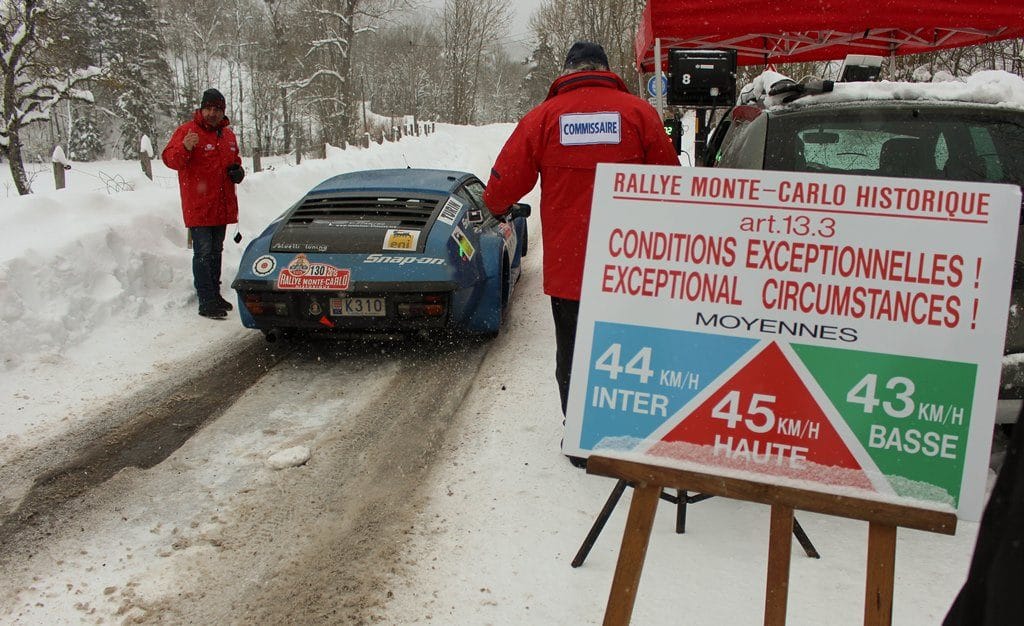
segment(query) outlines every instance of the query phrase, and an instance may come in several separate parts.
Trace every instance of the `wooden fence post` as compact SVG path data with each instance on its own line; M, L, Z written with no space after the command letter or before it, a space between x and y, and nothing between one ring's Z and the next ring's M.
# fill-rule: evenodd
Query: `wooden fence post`
M258 145L253 148L252 154L252 169L254 173L262 171L261 157L262 147Z
M140 142L140 148L139 155L141 168L146 176L153 181L152 160L154 153L150 139L147 135L143 135Z
M59 190L65 188L65 170L70 169L70 165L67 164L67 159L61 146L57 145L54 150L51 159L53 169L55 184L55 189Z

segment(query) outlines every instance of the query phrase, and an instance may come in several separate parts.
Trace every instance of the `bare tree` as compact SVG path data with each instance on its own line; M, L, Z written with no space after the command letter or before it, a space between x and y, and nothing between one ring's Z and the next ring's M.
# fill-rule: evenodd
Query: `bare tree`
M964 77L983 70L1002 70L1020 75L1022 71L1024 40L1012 39L971 46L947 49L917 54L892 56L885 59L880 78L885 80L900 81L929 80L944 72L954 77ZM837 60L777 64L777 71L798 80L807 75L828 79L836 79L841 62ZM763 71L763 66L752 65L740 68L738 79L741 84L746 84Z
M266 151L271 147L276 112L280 110L280 124L282 147L285 152L290 151L292 146L293 108L289 106L289 94L286 86L293 76L298 76L302 68L300 60L306 49L298 40L297 34L303 30L297 15L301 12L302 0L263 0L268 10L269 28L262 45L258 47L251 66L263 70L253 75L253 101L256 130L261 148Z
M927 53L894 57L887 65L883 77L893 80L911 80L921 69L925 70L925 76L933 76L940 72L946 72L954 76L966 76L978 71L994 69L1020 74L1023 68L1022 45L1024 40L1018 39L1004 40L974 46L948 49Z
M494 48L485 60L486 68L482 75L479 103L477 109L476 120L480 123L491 123L517 121L528 108L519 96L522 89L528 69L524 64L513 60L503 48Z
M260 45L260 39L267 25L267 17L263 12L263 7L254 0L229 0L223 4L228 36L224 44L223 53L230 67L229 84L225 94L234 111L231 121L240 144L239 149L249 146L252 133L247 131L246 109L256 106L247 107L249 95L253 93L252 84L258 80L255 75L259 70L255 64L254 49Z
M206 5L194 0L165 0L162 16L164 27L162 34L170 52L175 80L172 91L176 100L176 112L179 118L189 114L198 106L198 94L209 87L223 87L218 84L220 77L230 74L230 68L224 57L226 40L224 33L228 31L222 11L210 11Z
M357 38L358 55L354 57L353 73L358 77L360 89L357 100L371 100L374 104L374 112L386 115L405 115L437 117L440 103L444 101L440 88L443 82L444 68L440 53L442 45L436 25L430 22L417 21L384 28L372 33L367 33ZM360 110L356 116L362 119Z
M599 43L604 47L609 59L610 68L624 78L627 85L636 84L630 77L635 77L634 35L646 0L544 0L530 18L530 27L538 44L537 50L545 50L549 53L534 58L537 65L533 73L539 82L551 82L560 72L565 53L575 40L587 40Z
M507 3L502 0L446 0L442 14L444 55L447 89L450 101L449 121L458 124L471 124L475 121L474 117L485 51L494 46L497 40L506 34L510 20L510 15Z
M63 17L43 0L0 0L0 69L3 81L0 87L0 153L9 160L11 174L19 194L24 195L32 191L23 163L21 133L24 128L32 124L49 120L54 107L63 100L72 99L92 102L92 93L78 88L82 83L102 74L102 70L96 66L70 67L65 63L54 63L61 42L59 38L49 36L61 29Z
M408 0L307 0L305 15L305 35L310 43L301 60L301 71L287 86L289 91L298 92L306 107L316 115L322 141L339 143L350 139L355 111L355 87L351 80L352 48L356 34L376 29L381 21L395 11L408 7Z

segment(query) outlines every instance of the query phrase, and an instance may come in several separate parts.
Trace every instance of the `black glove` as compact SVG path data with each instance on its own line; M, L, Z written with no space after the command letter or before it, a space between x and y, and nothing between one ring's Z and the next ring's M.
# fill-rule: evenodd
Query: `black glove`
M236 184L241 183L245 175L244 169L239 164L232 164L227 167L226 173L231 181Z

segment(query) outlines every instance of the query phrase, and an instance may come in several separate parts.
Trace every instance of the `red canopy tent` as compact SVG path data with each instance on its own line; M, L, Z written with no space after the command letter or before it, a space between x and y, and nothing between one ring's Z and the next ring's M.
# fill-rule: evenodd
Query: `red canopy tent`
M643 72L654 72L655 40L660 39L663 65L668 48L733 48L738 50L738 65L760 65L785 62L844 59L847 54L893 55L918 53L1024 36L1024 0L813 0L809 2L769 0L647 0L635 42L637 67Z

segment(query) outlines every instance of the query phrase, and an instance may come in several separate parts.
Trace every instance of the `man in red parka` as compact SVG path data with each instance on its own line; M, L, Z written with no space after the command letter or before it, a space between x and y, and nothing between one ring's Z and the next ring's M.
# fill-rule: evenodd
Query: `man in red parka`
M608 59L601 45L591 42L576 42L569 50L562 75L552 83L546 99L523 117L502 149L492 169L483 199L493 214L500 215L532 189L540 175L544 292L551 297L556 339L556 375L564 416L567 403L596 166L600 163L621 163L679 165L678 157L655 109L642 99L630 94L621 78L609 70ZM583 466L583 459L570 458L576 466Z
M220 295L221 256L227 224L237 223L238 208L235 187L244 177L237 141L225 113L226 103L223 95L217 89L208 89L203 94L200 108L194 112L193 119L180 126L174 133L162 153L162 160L169 168L177 170L184 222L191 234L193 249L193 276L199 304L199 315L211 318L223 318L234 307Z

